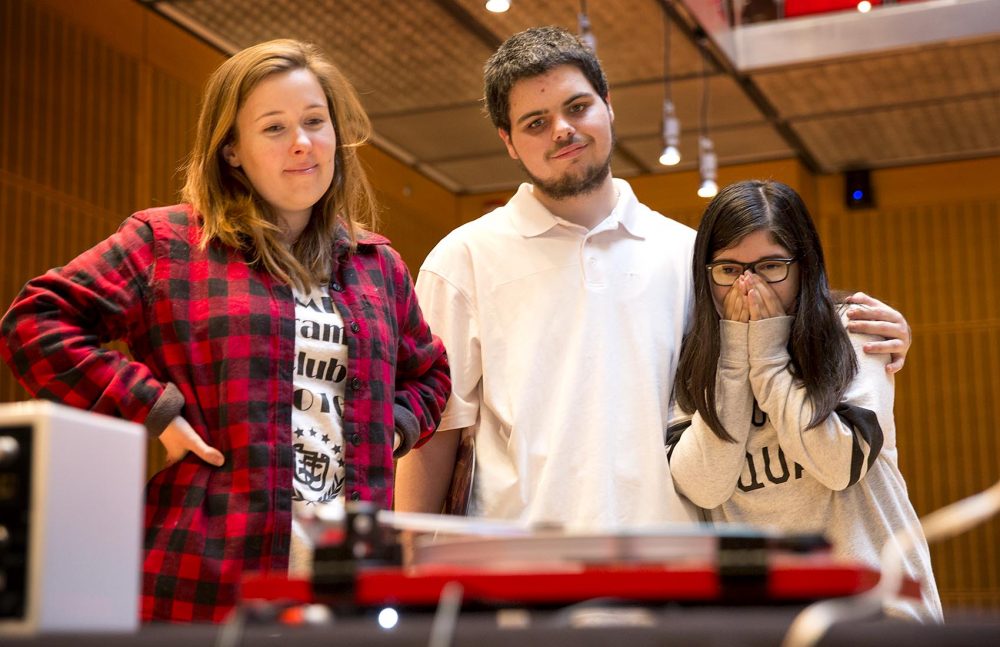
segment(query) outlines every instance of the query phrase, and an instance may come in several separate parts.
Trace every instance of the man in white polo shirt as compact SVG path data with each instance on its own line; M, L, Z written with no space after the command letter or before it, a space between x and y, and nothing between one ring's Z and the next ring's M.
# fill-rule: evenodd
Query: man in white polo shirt
M461 429L472 429L476 440L476 471L470 514L497 519L560 524L572 530L602 530L693 519L693 511L674 491L664 448L664 432L671 415L671 393L680 346L692 304L691 253L696 232L639 204L628 182L611 177L610 160L614 144L613 113L604 74L594 54L566 30L549 27L526 30L508 39L485 65L486 106L511 157L519 162L529 178L506 205L453 231L426 257L415 286L425 318L447 348L454 390L435 437L399 461L396 482L397 511L440 512L453 471ZM899 313L871 299L878 322L859 322L861 331L874 324L880 334L899 337L876 348L876 352L898 352L897 369L909 344L909 329Z

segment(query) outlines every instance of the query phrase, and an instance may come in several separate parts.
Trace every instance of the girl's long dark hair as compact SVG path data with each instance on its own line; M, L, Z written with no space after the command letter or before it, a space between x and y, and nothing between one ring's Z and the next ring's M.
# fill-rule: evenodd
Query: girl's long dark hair
M809 213L798 194L788 186L779 182L754 180L729 185L718 194L707 207L696 237L693 262L695 313L691 328L683 341L677 373L675 391L678 405L688 413L698 412L719 438L734 441L719 419L715 391L718 359L720 354L720 317L714 305L710 280L706 267L716 252L731 247L753 231L765 230L798 261L800 284L788 348L791 358L790 371L803 385L813 405L813 415L808 428L817 426L833 412L858 370L855 353L841 321L829 287L819 237Z

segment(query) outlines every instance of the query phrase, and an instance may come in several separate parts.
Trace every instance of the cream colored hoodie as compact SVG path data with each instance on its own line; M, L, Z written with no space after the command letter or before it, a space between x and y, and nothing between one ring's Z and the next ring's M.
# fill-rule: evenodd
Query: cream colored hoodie
M886 608L887 614L940 622L942 613L927 546L898 467L893 413L894 379L883 370L888 356L865 354L862 347L870 336L850 334L860 368L836 412L815 428L805 429L812 416L812 406L803 386L789 372L788 338L793 317L787 316L746 323L721 321L721 349L716 382L721 424L738 442L732 443L719 439L696 413L670 452L671 471L678 491L706 511L713 521L742 523L776 528L786 532L822 532L833 545L834 555L878 568L881 550L899 528L914 527L920 540L905 558L905 572L922 583L923 600L898 599Z

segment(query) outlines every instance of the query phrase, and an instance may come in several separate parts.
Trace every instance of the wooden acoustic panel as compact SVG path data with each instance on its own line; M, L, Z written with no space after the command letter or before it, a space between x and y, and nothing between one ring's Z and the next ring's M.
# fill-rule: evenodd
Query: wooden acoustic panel
M1000 439L997 432L1000 403L1000 283L990 278L1000 239L1000 208L997 201L955 201L847 212L832 205L818 220L833 284L844 289L863 290L899 308L912 325L914 342L903 371L896 376L896 432L900 467L919 516L985 489L1000 479ZM995 519L956 538L932 545L932 560L944 606L1000 609L1000 520Z

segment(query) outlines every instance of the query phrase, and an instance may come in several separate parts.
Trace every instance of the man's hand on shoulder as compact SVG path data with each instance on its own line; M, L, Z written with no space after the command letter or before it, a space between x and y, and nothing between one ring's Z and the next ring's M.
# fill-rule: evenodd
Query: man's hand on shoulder
M851 332L874 335L884 337L884 341L866 343L863 348L867 354L890 354L890 361L886 366L886 372L892 374L902 369L908 351L912 342L911 328L902 314L886 304L862 292L858 292L848 297L846 301L850 306L846 312L849 319L848 328Z

